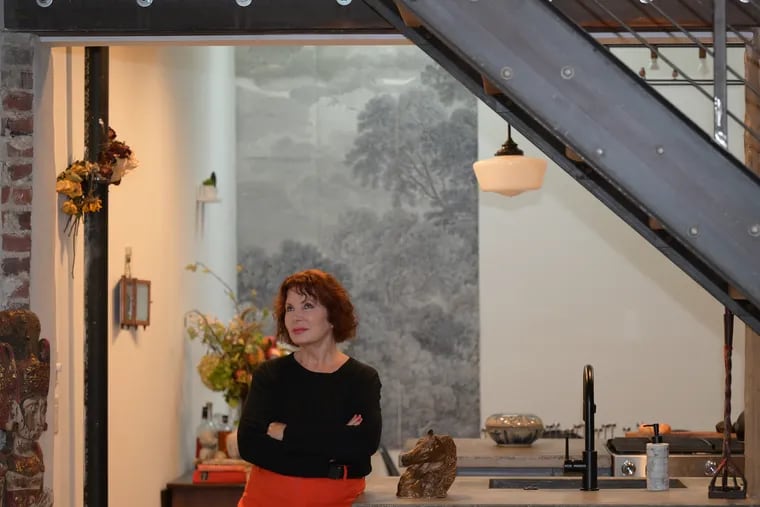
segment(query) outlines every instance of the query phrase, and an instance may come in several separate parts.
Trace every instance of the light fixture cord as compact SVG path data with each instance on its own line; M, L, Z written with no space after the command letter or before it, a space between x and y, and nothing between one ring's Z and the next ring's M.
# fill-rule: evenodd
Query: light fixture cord
M525 153L520 149L518 147L511 137L511 126L508 122L508 136L506 141L501 147L495 154L495 156L515 156L513 155L521 156Z

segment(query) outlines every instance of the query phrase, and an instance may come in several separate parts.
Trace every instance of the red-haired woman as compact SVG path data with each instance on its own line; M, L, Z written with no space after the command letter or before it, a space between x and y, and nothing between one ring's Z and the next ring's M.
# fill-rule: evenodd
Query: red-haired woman
M366 476L371 470L370 459L379 446L381 431L380 395L381 383L375 369L343 353L336 345L355 336L357 324L353 306L345 288L331 275L315 268L290 275L284 280L276 297L274 308L278 339L297 347L295 353L264 362L255 370L238 429L238 444L241 457L254 465L238 507L338 507L349 506L364 489Z

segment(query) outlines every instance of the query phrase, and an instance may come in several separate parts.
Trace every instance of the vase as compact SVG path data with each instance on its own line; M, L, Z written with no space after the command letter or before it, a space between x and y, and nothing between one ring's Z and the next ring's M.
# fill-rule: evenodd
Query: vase
M237 432L238 426L241 418L243 407L245 403L245 397L241 397L235 407L231 408L230 415L233 428L226 437L226 453L230 459L240 459L239 448L238 450Z
M237 432L237 427L226 435L226 450L227 454L230 459L240 459L240 455L238 447Z

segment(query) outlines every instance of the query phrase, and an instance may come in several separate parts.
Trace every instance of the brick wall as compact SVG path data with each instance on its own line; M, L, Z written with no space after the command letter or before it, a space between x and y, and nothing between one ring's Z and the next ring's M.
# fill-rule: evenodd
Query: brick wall
M0 31L0 98L2 102L0 115L0 309L17 308L29 308L29 296L31 241L32 171L33 163L33 68L34 46L32 36L28 34L16 34Z

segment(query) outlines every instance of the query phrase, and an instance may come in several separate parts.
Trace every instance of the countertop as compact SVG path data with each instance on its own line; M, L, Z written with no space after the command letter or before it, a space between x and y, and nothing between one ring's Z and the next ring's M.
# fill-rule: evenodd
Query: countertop
M457 449L457 465L458 469L497 468L531 468L562 469L565 457L565 439L538 439L531 445L526 447L498 446L489 438L453 438ZM611 459L610 455L604 446L604 442L598 441L594 444L598 455L597 462L601 474L603 470L609 471L611 464ZM569 439L569 450L571 459L581 459L584 443L584 439ZM405 441L404 451L411 449L416 442L416 438Z
M709 478L680 478L687 488L674 488L667 491L655 492L646 490L612 489L589 492L577 490L545 490L489 489L487 477L457 477L449 490L447 499L400 499L395 496L398 477L377 477L368 479L365 492L353 503L354 507L389 507L412 505L432 507L453 505L473 507L488 506L530 507L537 506L620 506L653 507L665 505L698 507L746 506L760 507L760 499L740 500L708 499Z

